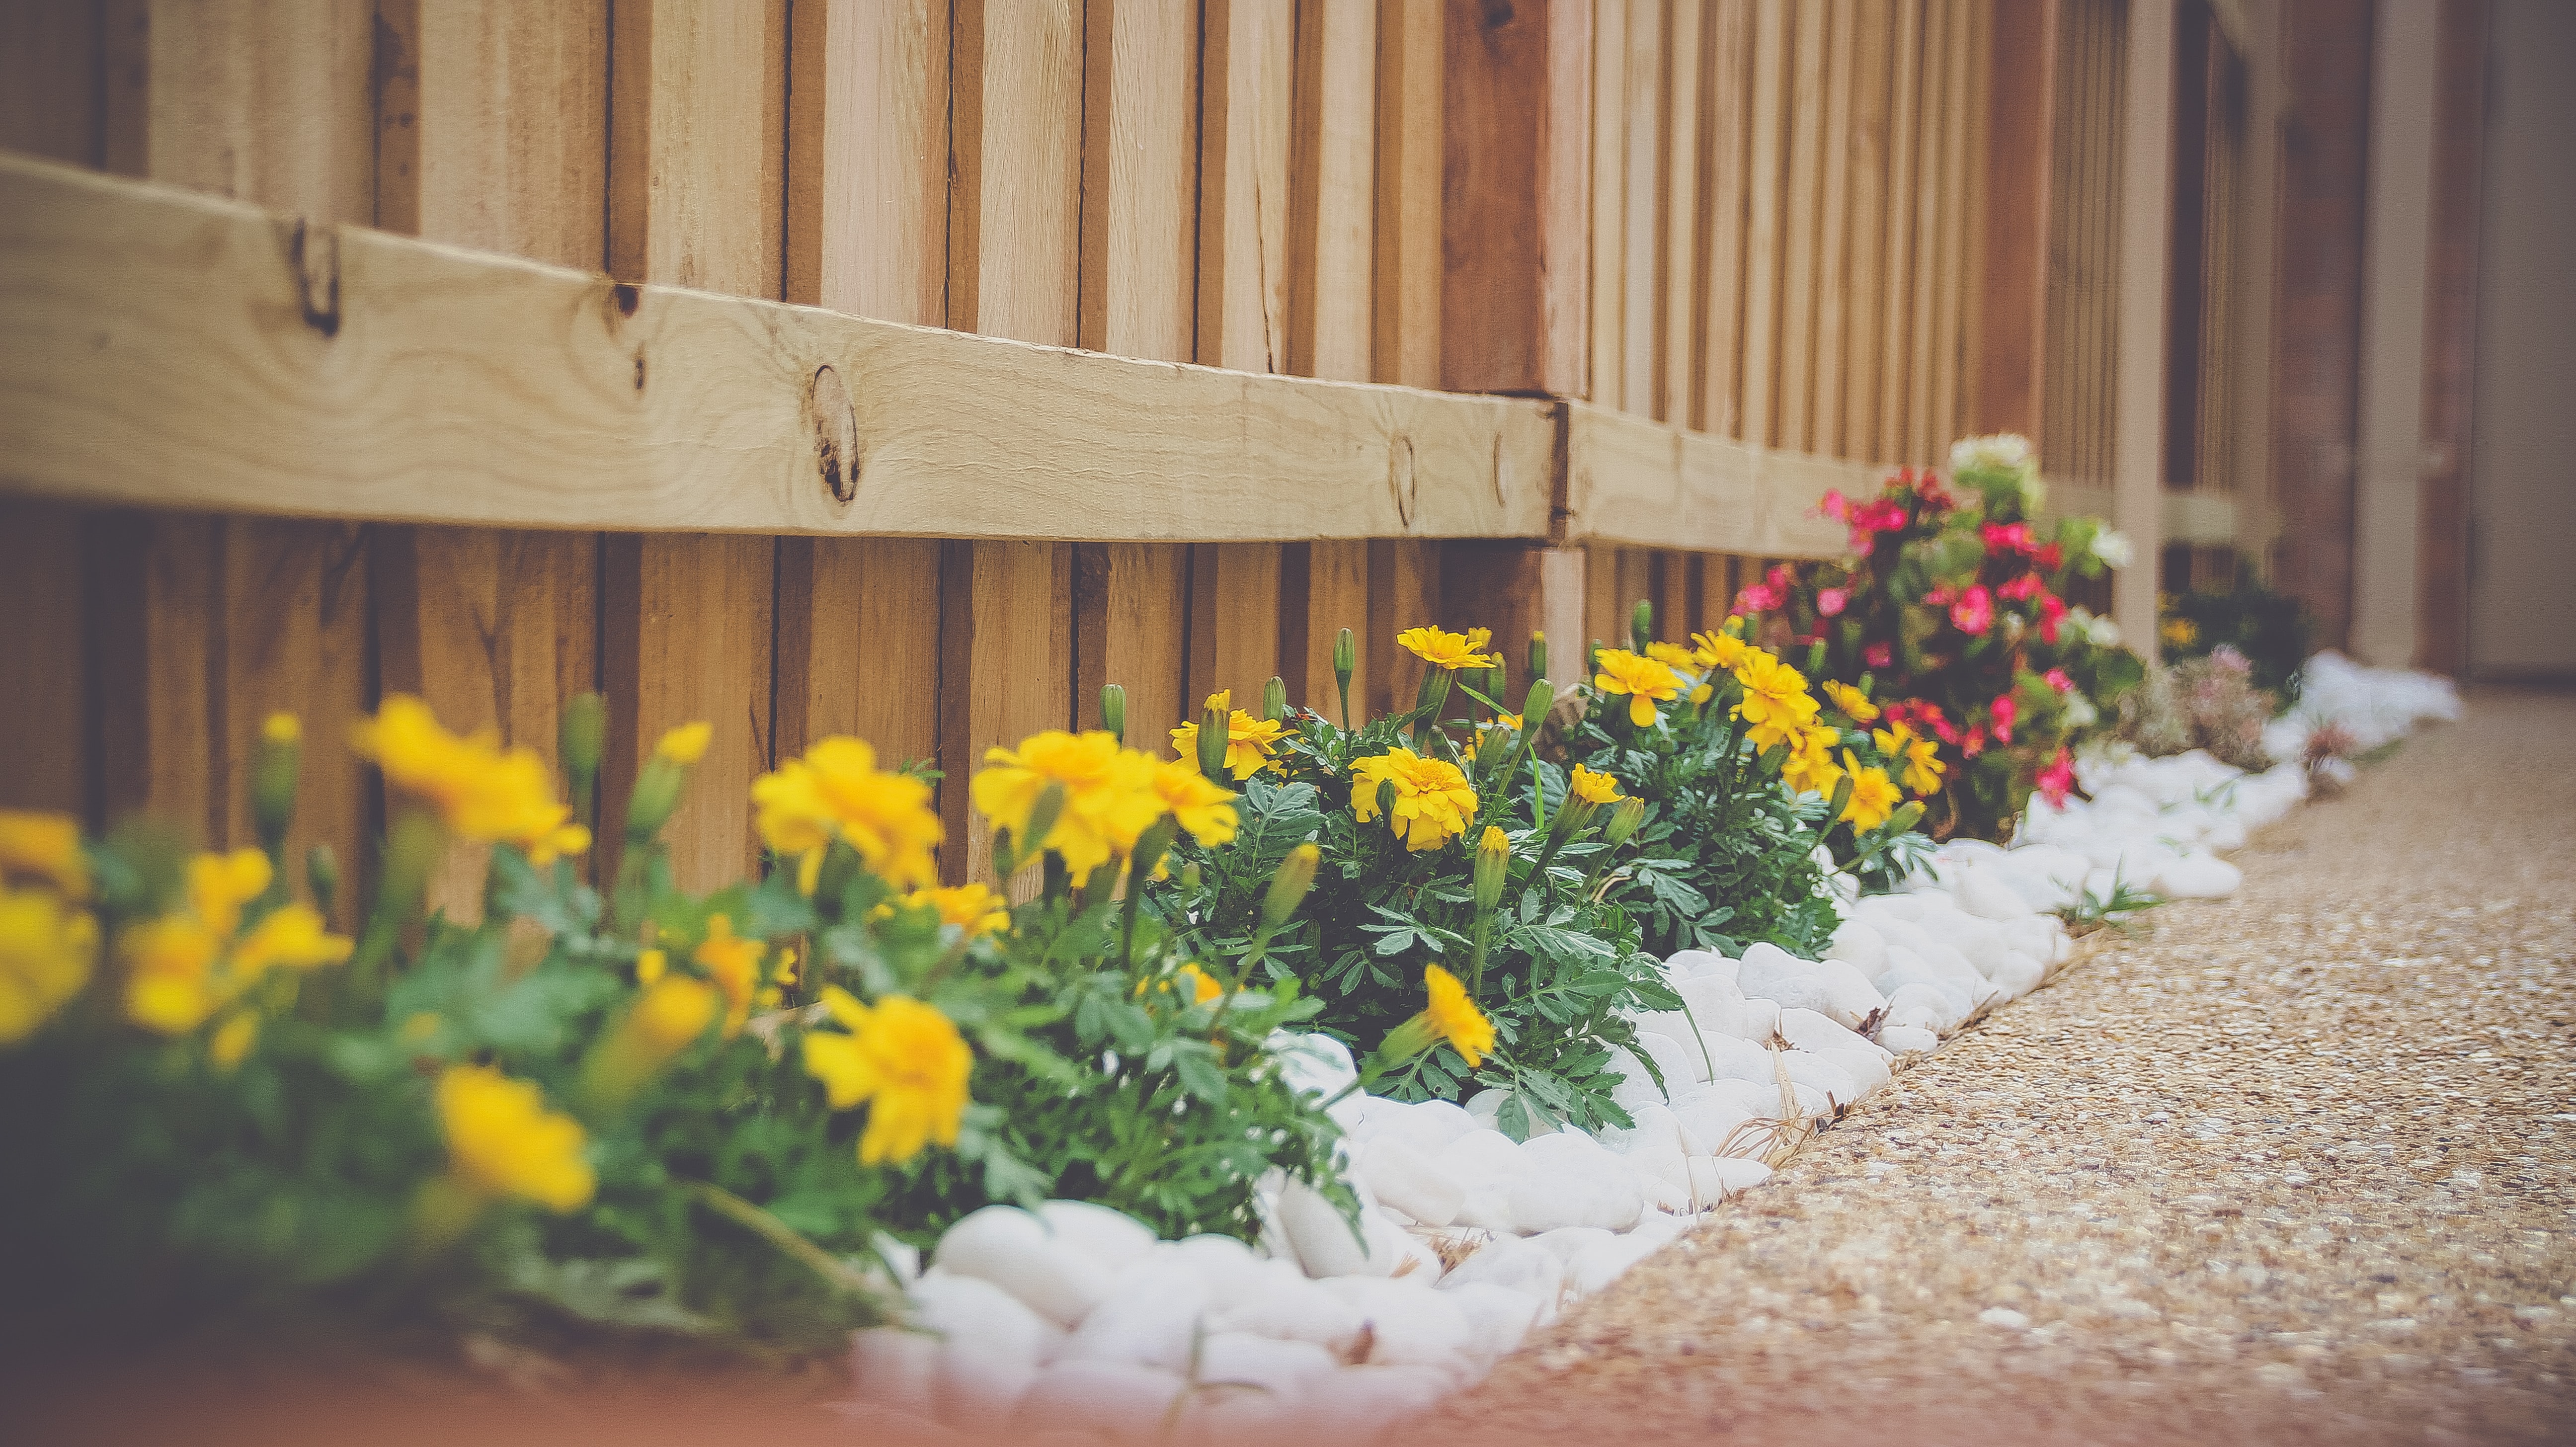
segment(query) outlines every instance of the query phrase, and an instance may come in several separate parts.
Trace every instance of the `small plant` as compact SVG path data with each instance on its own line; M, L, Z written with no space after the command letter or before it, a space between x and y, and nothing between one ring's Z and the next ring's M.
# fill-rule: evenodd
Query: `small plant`
M2263 742L2264 729L2275 710L2275 699L2255 685L2248 660L2223 644L2206 655L2151 670L2144 685L2123 700L2116 734L2150 756L2170 755L2198 748L2237 768L2258 772L2271 764Z
M2131 931L2130 920L2135 913L2163 903L2162 899L2150 892L2133 888L2116 874L2106 895L2097 893L2088 885L2081 891L2077 900L2060 912L2071 935L2079 938L2106 929L2125 935Z
M2159 631L2165 659L2176 662L2210 655L2220 648L2230 648L2247 661L2254 686L2286 702L2296 698L2299 674L2309 653L2311 627L2302 604L2267 587L2250 567L2241 567L2230 587L2204 588L2159 598Z

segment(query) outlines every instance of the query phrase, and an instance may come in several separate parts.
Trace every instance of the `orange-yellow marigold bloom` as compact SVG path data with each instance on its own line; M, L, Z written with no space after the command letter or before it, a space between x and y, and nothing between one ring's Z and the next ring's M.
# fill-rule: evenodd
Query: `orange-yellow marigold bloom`
M89 878L86 860L81 850L79 823L69 814L0 810L0 875L31 876L45 881L67 896L80 899L88 894Z
M894 994L867 1005L834 986L822 994L828 1015L848 1032L815 1031L804 1036L805 1069L824 1086L828 1103L836 1110L868 1103L871 1112L856 1152L862 1165L909 1161L931 1142L954 1146L967 1102L973 1054L947 1016L919 1000Z
M1143 753L1121 747L1111 733L1094 730L1077 735L1050 729L1023 740L1016 749L993 748L986 755L988 767L975 774L970 786L973 806L1018 841L1040 799L1051 785L1063 786L1063 806L1041 845L1061 858L1073 883L1079 888L1094 870L1129 852L1142 832L1167 810L1156 784L1158 763Z
M1607 695L1629 697L1631 722L1638 727L1649 727L1656 721L1656 704L1673 700L1682 692L1683 681L1668 664L1622 649L1603 649L1598 656L1599 671L1593 680L1594 688Z
M1239 826L1239 816L1232 802L1235 795L1205 777L1197 770L1194 755L1157 764L1153 783L1165 807L1201 846L1213 848L1231 841Z
M0 883L0 1046L10 1045L30 1035L89 982L99 946L97 920L50 889L12 889Z
M377 763L389 783L429 805L451 832L477 843L509 843L542 867L562 855L583 853L592 842L587 828L569 822L571 807L554 799L542 759L525 746L504 752L489 729L461 739L445 730L427 705L414 696L387 695L374 718L361 720L351 728L352 748Z
M483 1065L447 1066L436 1085L436 1105L450 1149L453 1173L468 1186L489 1196L511 1195L529 1199L560 1213L576 1210L590 1202L596 1190L596 1174L586 1158L586 1132L571 1116L546 1110L538 1085L511 1078Z
M1285 730L1282 722L1266 720L1230 706L1231 690L1223 690L1207 697L1207 708L1227 715L1228 733L1224 769L1237 781L1245 780L1271 764ZM1194 771L1199 768L1198 739L1200 725L1193 720L1172 730L1170 736L1181 766Z
M1609 774L1592 770L1579 763L1574 765L1568 777L1568 791L1570 795L1597 805L1604 805L1616 802L1621 798L1618 780Z
M1856 688L1832 679L1821 680L1821 687L1833 704L1855 723L1865 725L1876 721L1880 716L1881 710Z
M1472 628L1463 634L1447 632L1435 625L1404 630L1397 635L1396 642L1431 665L1455 671L1464 668L1490 668L1500 661L1498 656L1483 653L1491 638L1490 629Z
M1796 732L1810 726L1819 708L1816 700L1807 693L1804 675L1763 649L1748 649L1734 668L1734 673L1745 693L1734 709L1748 726L1748 735L1759 749L1792 742Z
M978 881L959 886L926 888L904 895L900 902L904 907L933 909L944 924L961 926L968 940L1007 929L1010 923L1008 898ZM894 902L879 906L878 915L889 916L894 912Z
M829 736L753 783L756 828L769 848L799 861L799 884L808 894L814 889L826 851L835 839L846 841L870 871L898 886L923 886L936 882L935 848L942 840L942 823L931 806L932 786L925 780L879 769L874 748L853 736Z
M1843 766L1854 780L1854 789L1841 816L1842 820L1851 823L1856 833L1867 833L1883 825L1891 816L1902 795L1883 769L1875 766L1862 767L1849 749L1842 754Z
M1460 980L1438 965L1426 967L1425 978L1428 1002L1424 1015L1436 1037L1451 1044L1470 1068L1477 1068L1494 1047L1496 1037L1494 1027L1468 995Z
M1355 817L1364 824L1378 817L1382 786L1393 785L1395 795L1388 826L1412 853L1435 849L1463 833L1479 808L1476 792L1455 764L1419 756L1400 746L1382 755L1353 762L1352 806Z

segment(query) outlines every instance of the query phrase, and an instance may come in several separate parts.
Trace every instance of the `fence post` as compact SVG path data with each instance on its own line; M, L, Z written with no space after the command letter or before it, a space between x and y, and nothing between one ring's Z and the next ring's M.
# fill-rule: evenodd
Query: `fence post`
M1590 104L1592 24L1590 0L1536 0L1511 6L1449 0L1446 11L1442 206L1441 385L1450 390L1587 396L1586 348L1589 265Z

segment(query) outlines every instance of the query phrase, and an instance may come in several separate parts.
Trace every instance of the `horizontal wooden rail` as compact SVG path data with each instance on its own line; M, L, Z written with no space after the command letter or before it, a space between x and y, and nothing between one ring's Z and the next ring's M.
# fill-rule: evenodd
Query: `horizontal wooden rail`
M338 518L532 527L1139 542L1547 536L1555 490L1556 422L1551 403L1234 372L1125 358L862 319L795 305L648 286L351 227L302 222L219 198L0 155L0 486L94 503Z
M1837 556L1846 550L1844 528L1818 514L1817 505L1829 489L1860 497L1874 494L1887 469L1873 464L1767 449L1713 434L1680 429L1633 414L1572 402L1568 409L1568 470L1563 535L1567 540L1721 552L1776 558Z

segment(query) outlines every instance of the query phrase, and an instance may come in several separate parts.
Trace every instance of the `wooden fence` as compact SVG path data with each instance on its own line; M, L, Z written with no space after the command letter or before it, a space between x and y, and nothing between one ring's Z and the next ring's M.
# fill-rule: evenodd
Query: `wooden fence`
M292 708L326 741L396 688L551 756L560 703L593 686L612 698L610 788L665 726L705 717L718 737L672 836L684 882L735 872L752 852L742 799L752 775L823 733L849 731L963 777L990 744L1096 717L1099 683L1128 687L1131 736L1150 742L1208 691L1284 676L1296 701L1328 700L1334 631L1365 638L1357 697L1384 709L1414 686L1392 633L1428 619L1495 624L1510 650L1546 626L1562 676L1644 596L1673 631L1717 620L1749 566L1837 547L1812 502L1993 425L2032 429L1986 317L2043 313L2046 177L1991 176L2036 121L1987 72L2047 4L2031 0L715 0L281 0L261 6L98 0L0 11L0 146L202 194L0 160L0 596L7 599L0 803L75 808L102 822L143 807L242 841L241 773L261 718ZM383 808L337 748L316 748L298 833L361 860ZM984 870L962 789L947 789L951 875Z

